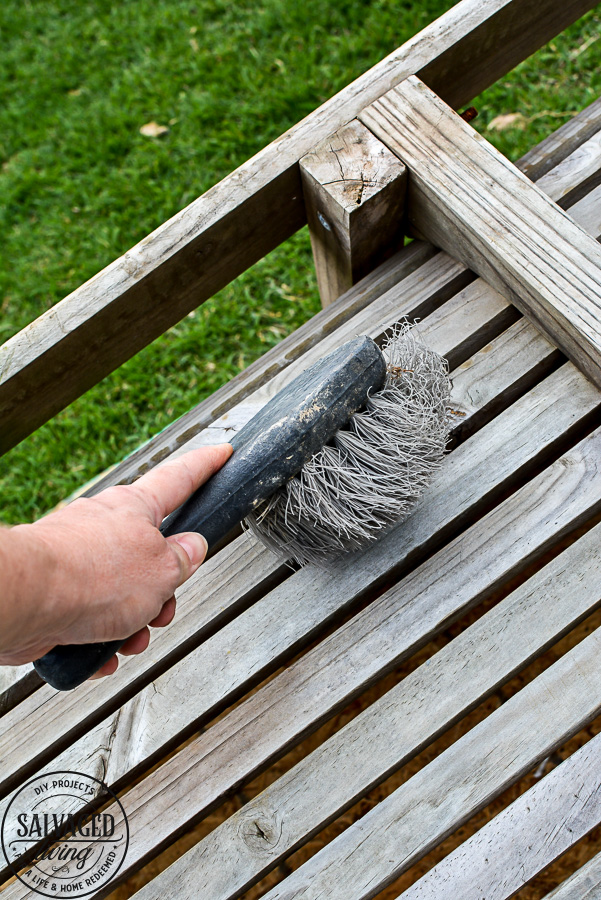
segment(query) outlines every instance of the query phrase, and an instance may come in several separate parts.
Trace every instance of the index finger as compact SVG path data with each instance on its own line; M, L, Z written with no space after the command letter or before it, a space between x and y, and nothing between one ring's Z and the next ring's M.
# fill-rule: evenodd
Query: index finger
M176 459L162 464L139 478L131 487L147 505L153 521L158 528L163 518L182 504L193 492L210 478L226 461L234 450L229 443L197 448Z

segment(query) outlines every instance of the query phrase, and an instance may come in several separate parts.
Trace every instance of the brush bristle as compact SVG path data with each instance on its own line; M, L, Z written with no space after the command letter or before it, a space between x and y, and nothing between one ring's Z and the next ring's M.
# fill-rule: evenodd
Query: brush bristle
M449 434L448 407L450 392L447 361L425 346L409 323L400 323L382 348L387 364L387 377L383 388L369 398L365 408L351 417L347 426L337 433L331 445L326 446L308 462L300 472L245 520L244 526L283 559L325 567L340 556L363 548L378 537L386 527L404 518L410 513L442 461Z

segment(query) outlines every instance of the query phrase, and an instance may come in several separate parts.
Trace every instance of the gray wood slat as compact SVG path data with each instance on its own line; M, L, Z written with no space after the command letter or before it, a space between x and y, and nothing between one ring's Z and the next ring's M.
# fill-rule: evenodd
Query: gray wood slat
M199 597L210 597L211 612L206 618L200 617L198 628L192 615L185 624L179 614L169 628L155 632L152 649L138 656L122 659L119 671L108 680L97 681L80 686L72 695L57 698L56 692L46 686L40 687L42 693L38 699L30 698L23 715L31 715L38 706L51 702L67 708L75 702L82 715L97 715L111 707L116 708L120 698L132 694L141 679L149 680L153 670L163 667L186 651L183 644L198 643L204 632L235 613L240 604L280 567L271 553L260 549L261 545L254 541L258 556L245 573L249 561L219 554L207 563L177 592L178 604L183 600L187 611L187 601L193 603ZM378 336L398 318L427 315L474 277L469 271L446 255L438 253L372 303L371 332ZM365 313L361 310L332 334L328 334L322 341L256 391L246 400L217 421L219 426L227 425L226 432L228 437L246 421L275 393L305 368L345 340L353 337L367 327ZM481 311L481 325L488 315L498 327L510 306L493 290ZM209 432L211 442L222 440L222 430L215 428ZM226 566L228 580L223 585L223 575L215 574L217 565ZM215 584L219 585L219 604L213 601L211 593ZM206 583L202 574L210 562L211 585ZM184 452L194 444L190 441L175 452ZM248 549L244 548L242 556L247 557ZM267 563L262 572L262 559ZM2 729L0 729L0 747L2 743Z
M0 717L36 690L42 685L42 681L33 668L32 664L17 666L0 666Z
M479 900L505 900L514 896L525 884L583 837L601 821L601 735L597 735L446 857L400 896L404 900ZM594 595L597 585L589 585L589 591ZM581 565L587 566L587 560L581 560Z
M512 402L523 393L531 378L537 380L545 377L565 358L547 339L524 318L521 318L491 343L486 345L453 372L452 406L456 413L465 415L458 428L460 436L464 439L479 428L482 420L488 421L508 403ZM502 383L506 387L501 393L496 387Z
M250 367L245 382L246 388L262 386L299 356L324 338L363 308L365 302L377 300L383 292L388 298L388 303L402 302L402 294L389 293L391 288L401 282L405 285L404 291L409 293L416 282L406 284L405 279L433 257L437 252L427 244L415 242L396 258L383 265L378 273L365 279L365 288L332 305L332 311L326 310L316 318L322 320L315 330L315 334L308 334L302 327L293 343L283 341L278 354L268 355L258 362L256 368ZM136 454L127 461L119 477L114 469L72 496L93 496L112 483L132 481L150 467L149 460L152 456L154 465L178 449L197 432L197 428L187 421L175 435L167 436L167 432L160 433L158 444L149 443L141 460ZM421 280L424 291L418 290L416 308L424 314L427 309L424 299L428 289L442 297L453 292L453 285L460 286L472 276L466 276L464 267L451 263L446 255L437 253L441 268L424 270ZM32 664L14 669L6 678L6 688L0 687L0 707L7 711L34 689L41 687L41 680L34 676ZM200 428L203 422L205 426L223 413L223 394L219 391L207 400L202 419L199 408L195 424ZM202 596L208 592L200 575L199 583L194 579L178 591L178 603L185 602L193 588ZM126 681L121 684L122 672L113 677L111 684L116 691L127 687ZM231 383L232 387L228 396L232 399L244 393ZM179 631L177 619L170 629L178 629L178 641L185 640L188 635ZM178 644L172 644L164 649L166 657L177 648ZM258 576L253 566L248 572L249 578ZM292 377L300 371L298 363L291 371ZM128 678L136 678L130 666ZM230 414L235 419L237 410L235 406ZM155 637L153 649L160 649ZM188 628L195 630L188 619ZM400 306L408 312L412 308ZM124 472L129 472L131 477L125 477ZM350 334L355 335L351 325ZM228 560L228 568L233 564Z
M217 417L221 415L316 343L331 330L410 273L435 252L432 246L419 241L414 241L348 291L327 310L323 310L217 391L170 425L98 479L85 494L90 495L111 484L128 483L163 459ZM516 162L516 166L534 180L548 173L601 128L601 99L595 101ZM596 215L589 202L585 212L576 214L576 207L571 208L570 215L595 237L601 235L601 204ZM552 187L552 180L547 180L547 188ZM582 203L593 197L592 191ZM595 223L588 224L592 214Z
M449 260L445 254L438 254L433 268L422 268L432 258L434 251L428 244L416 242L357 286L358 295L352 291L314 318L319 337L305 333L305 326L276 348L250 369L244 390L232 387L231 397L244 396L245 401L223 414L219 406L225 402L219 391L206 401L205 420L197 407L197 417L171 433L167 430L158 436L160 443L147 445L114 470L109 472L82 493L89 497L110 484L119 481L131 481L149 467L175 451L182 452L203 441L214 442L231 438L230 424L240 428L264 401L299 371L315 358L307 356L297 362L300 351L320 344L316 359L336 344L368 327L364 318L354 318L345 332L339 326L348 320L351 312L357 313L364 309L365 293L372 304L369 318L379 323L376 332L401 315L423 315L435 302L424 298L424 288L436 296L445 297L461 283L462 269L448 270L453 273L445 283ZM454 364L461 361L478 347L487 332L509 322L513 314L507 303L480 279L476 279L470 293L461 293L452 305L447 302L445 311L457 307L459 298L468 308L470 299L486 293L491 307L497 310L496 318L483 318L479 327L474 327L455 348L447 338L448 329L461 322L455 308L453 316L443 315L437 328L432 331L429 339L439 352L448 354ZM533 330L523 332L518 329L519 339L514 348L515 353L533 351L532 361L539 364L537 369L527 364L524 368L524 378L532 381L546 374L558 357L547 346L545 350ZM0 702L5 712L39 686L39 680L31 676L32 666L23 666L21 677L17 671L12 673L6 691L0 690ZM593 201L586 197L570 209L572 216L593 235L601 237L601 208L596 195L600 188L592 192ZM515 380L513 367L505 371L508 377L503 396L508 402L524 389L524 379ZM472 419L472 429L481 424L482 416L491 413L493 407L480 404L478 416ZM403 307L402 296L413 292L415 301L411 307ZM456 383L457 408L466 412L462 405L463 389ZM276 373L282 372L275 388L263 385ZM320 343L335 327L339 327L334 342ZM206 426L212 424L214 429L196 438L202 420ZM110 681L116 692L123 688L118 683L123 676L122 672ZM471 392L478 392L482 388L469 377L467 383ZM184 601L191 588L198 586L196 580L182 590ZM264 388L249 396L251 385ZM286 374L282 371L293 362L297 364ZM483 374L490 367L487 359L482 367ZM482 378L481 385L498 383ZM134 673L130 662L129 679L137 677ZM206 594L206 587L199 584L197 589ZM552 189L552 180L548 180L547 187ZM173 649L165 648L167 657ZM158 649L155 638L153 649ZM514 338L513 330L507 336ZM465 434L463 427L458 433Z
M598 132L582 144L567 157L549 173L537 181L537 186L564 208L571 195L575 200L577 192L585 191L587 185L592 184L592 180L598 176L601 169L601 133Z
M545 896L544 900L601 900L601 853L596 855L553 891Z
M601 629L598 629L481 722L264 896L270 900L324 898L331 900L363 900L370 899L534 766L540 760L565 742L601 711Z
M539 0L535 8L530 0L463 0L457 5L208 191L14 337L0 349L0 415L3 423L1 450L8 449L300 228L306 221L297 161L321 141L355 116L361 109L411 73L417 72L452 105L460 105L481 91L594 5L584 0Z
M601 98L598 98L572 118L525 154L516 164L531 180L537 180L560 163L583 143L589 139L601 129Z
M295 647L301 632L312 634L317 618L322 623L362 595L369 586L398 571L430 537L443 529L457 532L463 514L493 500L495 484L507 488L533 452L538 456L556 428L561 436L566 432L566 414L574 421L588 407L599 408L600 393L568 363L452 453L445 467L405 529L400 526L353 560L353 567L342 565L330 574L305 568L237 618L121 710L120 738L111 748L116 760L107 759L108 767L120 765L119 757L134 753L139 741L150 741L163 726L170 707L175 707L173 716L187 716L186 705L195 704L196 712L213 710L229 690L232 698L256 676L264 675L269 653L274 664L281 660L282 647ZM238 711L213 727L129 791L126 798L131 838L123 875L137 868L140 864L234 786L240 750L229 734L218 749L206 748L205 740L218 740L223 728L235 727ZM504 554L493 541L489 552L511 570L524 564L540 539L545 547L554 542L563 529L572 527L593 513L599 488L579 493L575 486L593 474L574 449L573 456L556 464L541 492L535 489L532 510L537 524L525 543ZM403 651L398 635L404 633L403 602L407 585L403 581L380 602L371 605L370 612L378 608L391 631L385 631L383 644L355 660L353 648L361 646L353 632L339 657L348 660L358 690L386 664L387 654ZM332 697L326 689L325 705L319 708L308 698L292 720L298 738L319 724L338 701L345 701L353 687L338 674L333 683L341 693ZM298 683L274 721L262 722L260 732L251 737L241 730L241 746L260 747L261 735L277 737L277 722L287 722L296 696L304 700ZM555 505L553 494L559 483L576 500L567 521L554 517ZM416 646L428 630L423 590L418 590ZM473 575L465 583L476 589L478 574L487 579L480 546L473 560ZM450 607L444 615L434 605L433 622L443 626L464 608L458 596L459 608ZM509 543L518 526L510 516L510 528L501 511L500 531ZM376 621L363 617L359 630L372 634ZM463 554L451 554L449 564L466 568ZM277 742L270 755L283 752L291 736ZM440 559L431 568L433 586L438 585ZM238 750L232 762L223 758L223 751L229 747ZM388 615L387 602L397 607L398 622ZM454 604L454 594L443 584L443 598ZM310 672L318 672L325 666L311 660ZM248 777L256 767L246 765L241 777ZM435 602L436 590L431 586L425 595ZM376 669L370 672L366 667L370 658ZM489 539L485 529L478 543ZM579 505L585 496L586 511ZM464 603L475 600L471 593Z
M598 240L601 233L599 226L601 222L601 186L598 186L575 204L569 208L570 216Z
M601 569L601 527L597 526L375 703L203 839L152 883L157 893L185 898L201 895L204 900L233 899L407 761L601 603L597 588ZM601 472L594 489L586 477L576 486L562 474L572 465L582 473L595 471L601 440L601 433L582 455L562 458L536 485L529 486L434 557L348 625L264 691L280 701L267 704L265 696L253 698L246 704L244 732L239 722L226 743L224 729L220 729L220 762L229 779L251 767L244 757L255 756L261 745L289 739L288 717L300 726L306 708L322 715L325 694L339 695L344 684L347 702L357 681L368 684L449 624L450 619L484 597L528 549L531 553L547 538L554 518L561 529L565 500L574 501L571 491L584 497L589 492L601 502ZM216 736L207 735L202 741L216 753ZM556 506L549 498L551 481L559 489ZM210 767L225 790L225 779L214 762ZM449 896L465 897L459 890Z

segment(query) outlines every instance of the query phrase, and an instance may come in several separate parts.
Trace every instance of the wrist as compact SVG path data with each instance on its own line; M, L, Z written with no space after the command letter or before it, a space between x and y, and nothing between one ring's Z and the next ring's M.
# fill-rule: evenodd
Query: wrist
M56 597L56 590L59 568L59 556L38 525L26 524L6 529L2 536L0 568L7 574L3 591L2 615L3 621L2 646L16 646L21 643L25 632L56 629L58 611L51 599Z

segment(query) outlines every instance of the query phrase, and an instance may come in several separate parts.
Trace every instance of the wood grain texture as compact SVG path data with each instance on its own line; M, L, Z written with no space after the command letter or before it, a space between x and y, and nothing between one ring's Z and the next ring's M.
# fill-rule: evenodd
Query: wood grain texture
M597 735L511 804L401 895L403 900L464 900L507 900L544 868L560 856L601 821L601 735Z
M599 184L601 177L601 132L598 132L582 144L551 171L537 181L537 187L545 192L552 199L565 209L570 201L575 202Z
M405 162L409 170L408 217L418 232L461 259L511 301L582 369L588 377L601 387L601 247L562 210L458 116L418 78L410 77L360 114L360 119Z
M599 240L601 235L601 186L598 186L568 209L570 216L589 232Z
M576 116L572 118L525 154L516 164L525 175L535 182L560 163L583 143L588 140L601 130L601 98L598 98Z
M46 685L6 717L0 735L0 753L3 763L0 779L0 792L8 790L24 772L77 737L110 709L115 709L138 688L198 644L204 637L232 618L254 596L259 596L269 588L269 581L281 568L274 556L256 541L240 538L201 567L198 573L178 591L178 616L170 628L156 632L150 652L124 660L117 673L108 680L86 684L67 694L59 694ZM286 590L283 585L275 594L276 610L272 609L269 600L238 620L239 636L233 639L228 632L215 640L233 641L238 646L252 642L263 632L262 622L266 618L274 632L266 647L258 639L254 651L261 666L273 664L273 653L288 651L277 639L280 619L285 616ZM172 669L172 691L161 693L168 701L162 727L149 737L151 743L157 738L156 750L202 713L207 714L220 701L221 681L214 680L209 707L206 694L200 694L189 707L178 703L183 669ZM423 271L416 284L416 294L406 296L406 302L418 301L421 306L434 290L438 295L464 270L447 258L447 265L432 267L432 278ZM494 322L509 304L493 291L493 297L483 297L481 303L471 305L472 325L481 329L488 316ZM290 618L290 632L298 641L321 622L320 615L330 615L330 599L325 599L325 613L320 602L313 609L314 621L299 608L296 619ZM453 328L453 323L443 312L449 331L448 336L438 330L437 348L444 352L453 349L453 340L465 341L464 333ZM260 390L254 406L242 405L237 414L244 420L269 399L273 388L268 385ZM48 726L32 736L27 724L43 710ZM120 710L114 714L114 723L120 722L120 729L128 733L128 719ZM193 654L188 656L191 677L195 680L199 663ZM324 573L306 572L316 591ZM389 322L391 302L389 298L379 311ZM423 325L435 328L437 316L433 313ZM331 600L335 611L339 602L346 603L346 598L337 595ZM286 379L294 376L292 364L280 376ZM141 743L139 761L146 758L147 751ZM232 689L233 683L228 673L225 683L228 691ZM200 667L212 673L215 662ZM471 323L462 317L463 329L469 329ZM440 346L440 338L446 338L446 345ZM246 675L242 658L241 676ZM195 597L203 602L195 608ZM258 615L254 627L249 621ZM367 587L371 581L366 571ZM261 660L265 648L268 656Z
M300 170L317 280L322 306L326 307L373 269L389 254L404 244L403 216L407 177L404 165L357 120L353 120L319 145L300 160Z
M114 483L129 483L162 460L193 437L218 417L226 412L283 369L346 320L415 271L436 253L430 244L418 241L413 241L342 296L327 309L321 312L216 392L94 482L84 493L87 497ZM569 208L570 215L597 240L601 236L601 187L597 187ZM567 147L573 149L579 132L573 132ZM547 189L553 189L553 181L551 177L547 181ZM554 160L559 156L559 150L555 149Z
M231 403L241 392L249 394L251 386L264 384L274 373L281 372L307 348L315 345L335 328L382 294L387 295L369 316L377 322L390 319L390 309L402 314L412 307L402 306L401 296L410 296L420 286L441 297L458 284L461 268L452 269L445 254L440 253L434 269L417 270L435 254L430 245L414 242L315 318L315 329L311 334L305 325L247 370L248 378L236 387L236 378L204 403L205 425L214 420L221 411L226 391ZM467 376L462 365L454 374L453 404L459 415L455 431L459 439L466 437L549 372L558 362L559 352L525 321L521 320L466 362L465 368L477 367ZM513 315L508 303L478 278L471 287L440 307L440 317L429 320L425 336L432 345L455 365ZM191 412L199 414L194 423L179 421L180 429L167 430L87 489L84 494L89 496L112 483L132 480L153 463L182 445L202 420L201 406ZM601 187L571 207L571 213L592 235L601 236ZM5 694L0 693L3 711L7 711L41 684L34 680L27 667L13 672ZM247 408L229 410L228 421L242 426L258 402L256 396ZM159 660L164 664L175 648L155 646ZM365 318L351 323L349 337L365 327ZM413 309L424 310L426 304L418 296L413 299ZM128 676L136 681L145 670L138 672L128 669ZM187 636L192 637L197 631L186 619ZM228 571L237 572L236 563L227 561ZM459 327L463 318L469 327L463 333ZM468 308L473 317L469 324L464 314ZM466 302L465 311L459 308L458 299ZM262 394L266 398L272 395L268 387ZM415 273L414 279L403 282L410 273ZM476 310L473 298L480 298ZM235 590L231 601L237 603ZM122 691L125 683L118 686L117 691ZM181 632L177 640L185 640ZM343 340L344 331L336 340ZM387 292L398 285L397 291Z
M482 419L489 421L505 405L523 394L529 385L548 375L565 358L525 317L522 317L492 342L475 353L453 372L452 406L456 413L463 418L459 421L457 434L463 440L480 427Z
M0 666L0 717L6 712L15 706L23 699L42 685L41 680L33 668L33 663L19 666Z
M0 772L0 796L5 796L18 782L18 771L39 753L55 755L88 728L116 709L138 690L208 637L282 578L285 573L275 556L259 543L245 536L239 538L206 563L177 591L178 613L169 628L155 632L151 646L144 654L121 658L119 669L111 678L85 683L69 694L60 694L45 684L0 719L0 744L3 763ZM44 728L31 729L31 721L44 721Z
M307 568L296 573L215 634L173 669L158 678L121 711L123 722L116 730L114 763L110 760L112 744L96 758L107 768L133 765L137 743L144 741L147 751L170 721L199 726L297 651L322 628L350 609L352 604L389 578L397 578L435 549L436 545L467 527L483 508L493 504L498 493L525 476L536 459L544 459L558 439L599 408L600 394L568 363L454 451L405 528L402 523L353 561L353 567L343 563L330 573ZM202 738L191 743L127 793L131 840L123 875L134 870L198 816L200 803L205 813L230 787L241 750L228 733L217 754L214 746L207 756ZM42 744L55 755L60 733L70 729L74 737L87 711L74 694L42 698L43 689L34 696L45 701L28 719L16 715L10 739L1 746L5 779L11 772L24 776L27 764L43 763ZM579 480L583 465L561 464L551 478L554 485L560 478L570 496L579 494L566 478L566 470ZM309 723L300 718L292 726L311 729L320 723L318 710L309 707ZM546 496L553 497L547 483L542 497L537 494L533 508L536 518ZM26 722L42 717L45 727L33 736ZM228 764L222 755L223 746L237 749L236 757ZM269 740L270 728L283 718L280 710L269 728L262 722L263 740ZM241 730L242 745L261 742L258 734L252 739ZM358 669L356 675L361 685L374 673ZM418 622L422 622L424 594L416 607ZM206 734L218 741L220 729L216 724ZM198 782L198 770L202 763L204 794ZM511 566L511 553L504 562L494 546L494 557ZM286 721L298 686L288 698ZM380 656L372 651L368 656L377 667ZM475 572L485 573L477 554ZM368 638L374 622L364 620ZM582 507L572 519L573 524L581 520ZM342 656L357 661L348 648ZM512 528L506 528L507 539L511 540ZM387 645L395 647L388 631ZM227 727L237 720L226 717ZM541 540L550 534L542 528ZM313 661L310 671L320 671ZM402 607L404 588L399 586ZM279 744L278 754L287 746Z
M152 883L159 893L188 898L197 890L204 900L234 898L399 767L601 602L597 588L601 566L601 525L595 528L452 642L222 824ZM357 695L359 691L416 651L418 647L512 576L547 543L552 543L576 510L575 495L586 505L594 495L601 506L601 471L593 475L601 442L600 435L565 457L416 570L243 705L233 717L235 728L226 720L201 740L205 747L204 766L211 765L212 791L223 796L232 779L241 779L278 746L289 746L295 731L309 729L311 718L321 720ZM219 757L208 764L210 747ZM255 821L266 838L251 829ZM232 863L224 870L223 859Z
M453 106L464 104L594 5L586 0L540 0L535 6L528 0L462 0L457 5L204 194L89 281L0 347L0 414L3 424L0 451L7 450L296 231L305 221L298 161L318 143L354 117L360 110L410 74L417 72Z
M528 380L538 371L540 378L545 377L563 356L559 350L524 318L520 317L517 322L498 336L492 344L485 346L459 366L453 373L453 406L457 412L466 414L464 425L459 427L459 433L463 439L479 426L480 416L493 417L501 395L505 404L523 393L524 387L517 373L522 372ZM570 215L597 240L601 237L601 187L597 187L569 208ZM476 291L479 284L486 284L479 278L471 287ZM499 386L506 380L505 389L500 393ZM451 301L444 306L446 311L450 306ZM552 184L549 180L546 187L551 188Z
M558 887L546 896L543 900L601 900L601 853L595 856Z
M547 755L566 741L601 711L601 633L598 629L462 737L264 896L270 900L325 898L332 900L365 900L371 898Z
M495 338L521 317L518 311L479 277L456 294L438 312L430 326L426 325L428 346L447 359L451 371L467 360L485 344L488 343L488 335L496 332Z

